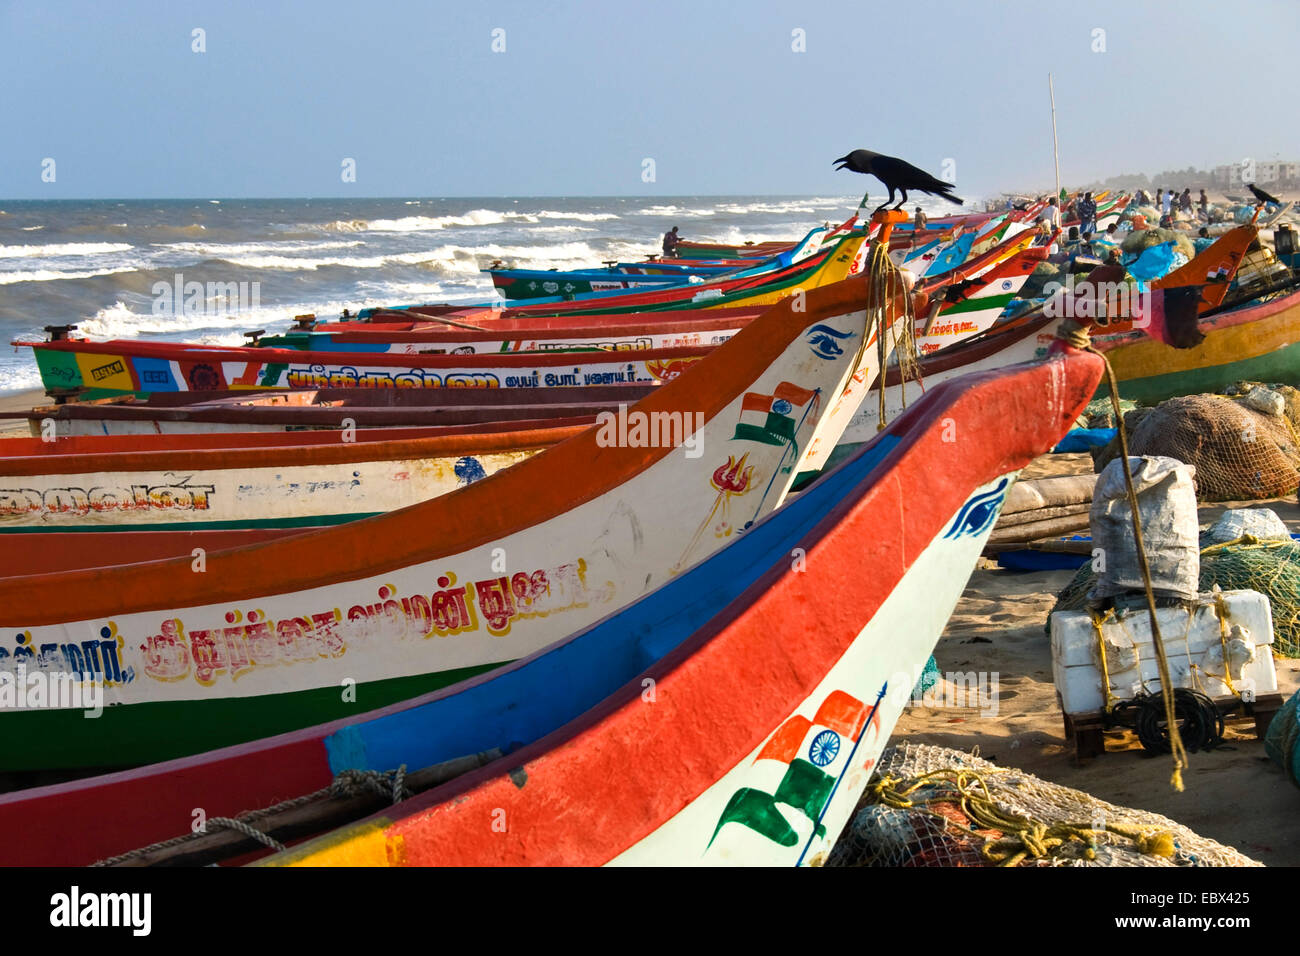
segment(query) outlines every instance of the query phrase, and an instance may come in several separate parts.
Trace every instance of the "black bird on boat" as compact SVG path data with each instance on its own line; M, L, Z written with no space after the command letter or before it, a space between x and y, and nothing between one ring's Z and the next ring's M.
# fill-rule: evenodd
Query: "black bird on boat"
M1278 206L1282 205L1281 200L1258 188L1253 183L1246 186L1261 204L1266 204L1271 203Z
M859 173L873 175L889 189L888 199L875 211L886 209L894 199L896 191L901 191L901 198L893 208L897 209L907 202L908 189L942 197L959 205L963 205L963 200L952 194L953 184L938 179L904 160L863 149L857 149L833 162L836 169L847 169Z

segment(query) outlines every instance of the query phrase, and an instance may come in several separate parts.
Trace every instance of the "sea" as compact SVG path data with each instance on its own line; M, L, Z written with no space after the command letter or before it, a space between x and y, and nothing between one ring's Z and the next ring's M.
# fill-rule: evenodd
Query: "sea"
M243 344L245 331L282 331L301 313L330 319L364 307L489 301L495 297L490 279L479 271L497 260L516 268L564 270L599 266L603 260L635 261L659 252L663 233L676 224L683 239L722 242L791 240L826 222L842 222L857 208L858 196L721 196L568 198L250 199L0 201L0 334L5 342L43 340L45 325L76 325L78 334L97 340L135 337L225 345ZM40 381L30 348L0 348L0 394L38 388ZM922 201L928 213L951 212L951 207Z

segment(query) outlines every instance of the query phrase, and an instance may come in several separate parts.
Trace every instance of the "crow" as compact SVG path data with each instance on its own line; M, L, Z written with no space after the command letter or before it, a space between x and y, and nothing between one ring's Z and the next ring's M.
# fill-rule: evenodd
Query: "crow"
M903 160L862 149L858 149L832 162L836 169L848 169L855 172L873 175L889 189L889 197L876 211L884 210L894 199L896 190L901 191L902 197L893 208L899 210L907 201L909 189L943 197L961 206L964 201L951 193L953 185L933 177L924 171Z
M1258 188L1253 184L1247 184L1248 190L1254 195L1261 205L1271 203L1278 206L1282 205L1281 200Z

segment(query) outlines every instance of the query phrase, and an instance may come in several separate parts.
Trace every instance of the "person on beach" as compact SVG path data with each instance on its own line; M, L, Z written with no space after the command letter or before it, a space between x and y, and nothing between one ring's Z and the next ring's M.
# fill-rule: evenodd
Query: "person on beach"
M1193 203L1190 188L1185 188L1180 198L1180 207L1182 211L1190 215L1193 210Z
M1164 194L1161 205L1162 219L1168 219L1172 221L1172 206L1174 193L1172 189Z
M914 231L918 232L927 228L928 220L921 207L915 207L914 222Z
M1201 188L1198 201L1201 217L1208 220L1208 198L1205 189Z
M1048 206L1044 208L1042 215L1046 220L1051 231L1059 230L1060 222L1060 211L1057 198L1053 197L1049 202Z
M662 250L664 258L676 258L680 238L678 234L679 230L679 226L674 226L664 235L662 243Z
M1084 198L1079 201L1078 210L1080 221L1080 232L1086 236L1094 232L1097 208L1091 192L1085 192Z
M1163 187L1157 189L1153 202L1150 204L1159 211L1162 203Z

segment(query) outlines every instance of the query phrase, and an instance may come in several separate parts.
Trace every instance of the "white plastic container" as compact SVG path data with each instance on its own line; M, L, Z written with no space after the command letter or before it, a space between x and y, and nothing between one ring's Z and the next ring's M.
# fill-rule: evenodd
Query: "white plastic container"
M1234 690L1255 696L1277 692L1277 679L1271 648L1273 637L1270 603L1265 595L1247 590L1222 592L1229 632L1227 640L1232 688L1227 685L1223 663L1224 644L1213 593L1202 593L1192 614L1179 607L1157 609L1157 619L1169 661L1170 675L1174 685L1201 691L1212 698L1232 696ZM1066 714L1078 714L1103 710L1106 701L1096 628L1087 612L1068 611L1052 614L1050 622L1053 675ZM1144 691L1159 693L1160 683L1148 612L1143 606L1101 626L1106 648L1106 666L1112 700L1127 700Z

